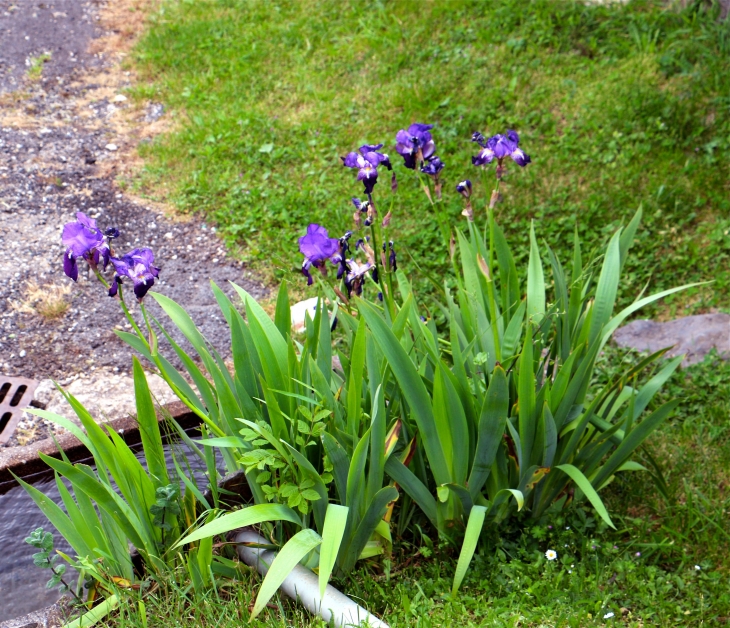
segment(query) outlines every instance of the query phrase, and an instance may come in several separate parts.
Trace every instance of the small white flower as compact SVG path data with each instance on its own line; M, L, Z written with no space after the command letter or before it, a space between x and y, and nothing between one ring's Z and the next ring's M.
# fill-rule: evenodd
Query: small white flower
M570 530L570 526L566 526L565 530L566 528L566 530Z
M572 574L572 570L568 570L568 573L571 574Z
M556 559L557 558L557 554L554 550L550 549L548 549L545 553L547 560L552 561Z
M694 568L695 570L699 571L701 570L701 566L699 565L695 565Z
M607 612L603 617L603 619L609 619L615 616L613 612Z

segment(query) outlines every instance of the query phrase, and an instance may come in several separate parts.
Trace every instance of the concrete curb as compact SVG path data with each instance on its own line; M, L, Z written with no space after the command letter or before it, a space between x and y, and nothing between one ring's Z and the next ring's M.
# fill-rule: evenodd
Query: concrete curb
M30 480L38 476L51 472L40 458L40 453L60 459L58 448L62 449L71 461L75 462L90 457L90 452L73 434L67 433L54 438L49 438L32 443L26 446L7 448L0 451L0 493L4 492L16 484L11 472L25 480ZM129 445L141 443L136 417L130 416L101 424L108 426L121 435ZM200 423L199 417L180 401L167 404L162 407L185 429L196 426ZM165 419L164 414L158 414L158 420L162 423Z

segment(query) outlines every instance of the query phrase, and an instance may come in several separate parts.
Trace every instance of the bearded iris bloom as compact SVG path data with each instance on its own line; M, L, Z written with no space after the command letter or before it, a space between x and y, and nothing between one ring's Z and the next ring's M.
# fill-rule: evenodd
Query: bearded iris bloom
M326 274L326 268L325 264L328 259L334 264L339 264L342 258L340 254L340 240L336 238L330 238L327 229L317 224L313 223L307 227L307 233L298 240L299 244L299 250L305 257L302 267L302 272L307 278L308 285L312 285L313 279L310 272L312 266L320 270L321 274Z
M76 262L79 257L85 259L92 267L96 267L101 260L105 269L109 262L111 253L109 246L101 230L97 227L96 220L90 218L81 211L76 214L77 221L64 225L62 236L62 242L67 247L64 257L64 273L75 282L78 277L78 268Z
M437 177L439 173L443 170L445 164L441 161L439 157L434 155L424 162L420 169L422 173L426 174L433 177Z
M435 145L430 132L434 125L415 123L410 125L407 130L401 129L396 135L396 150L404 159L405 166L410 169L415 169L418 162L422 162L429 159L435 152Z
M116 296L118 288L125 278L132 279L135 296L141 301L148 291L154 284L156 278L158 278L160 269L154 266L154 252L148 248L137 248L120 258L110 258L116 272L115 280L109 291L109 296Z
M482 149L476 156L472 157L473 165L480 166L491 163L496 158L501 166L503 158L510 156L519 166L523 167L531 162L529 155L525 154L523 150L519 148L519 135L513 130L508 130L505 135L498 134L487 139L479 132L475 132L472 137L472 141L477 142Z
M375 145L364 145L359 148L359 154L355 152L351 152L341 158L345 167L358 169L357 180L363 182L366 194L371 195L377 180L378 174L377 167L382 163L388 170L392 170L392 166L388 155L379 152L383 144Z
M348 270L344 282L349 298L353 292L359 297L362 293L362 285L366 277L368 272L372 271L374 274L376 270L375 267L372 263L368 262L361 264L358 261L352 259L347 260Z

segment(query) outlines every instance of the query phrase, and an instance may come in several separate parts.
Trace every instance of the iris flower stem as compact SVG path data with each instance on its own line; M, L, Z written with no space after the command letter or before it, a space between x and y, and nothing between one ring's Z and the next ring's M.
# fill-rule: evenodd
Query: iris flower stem
M127 318L135 331L140 338L147 344L148 344L140 328L132 316L125 302L123 292L123 287L121 282L118 287L119 302Z
M487 205L487 216L489 239L488 262L489 276L487 280L488 296L492 331L495 348L495 359L500 363L502 358L501 353L501 348L499 340L498 319L494 282L494 234L495 230L494 213L491 198ZM496 187L493 191L492 195L498 194L501 180L497 179ZM484 170L482 170L482 178L485 178ZM489 189L485 183L485 189Z
M419 185L423 188L430 203L435 212L437 221L438 224L447 249L450 245L450 231L448 221L444 216L442 208L441 199L434 200L435 191L431 193L431 190L428 178L424 181L422 173L420 171L420 167L418 166L414 169Z
M140 300L140 309L143 315L145 322L149 335L149 340L148 345L150 348L150 353L153 358L157 359L157 337L152 327L145 308L144 303Z
M372 245L376 266L380 265L381 253L379 233L380 228L379 217L377 217L370 226ZM392 319L395 319L395 306L393 302L392 283L388 281L386 290L383 280L383 278L379 277L380 290L383 294L385 304ZM390 273L387 268L382 268L386 281L389 279Z

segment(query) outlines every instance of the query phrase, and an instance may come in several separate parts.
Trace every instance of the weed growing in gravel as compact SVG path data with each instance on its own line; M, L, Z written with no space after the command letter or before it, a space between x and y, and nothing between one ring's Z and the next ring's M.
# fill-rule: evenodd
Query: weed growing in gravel
M28 68L26 75L30 81L38 81L42 76L44 64L50 60L52 56L50 52L46 52L34 57L29 57L26 61Z
M49 283L42 285L33 279L26 282L21 301L16 301L11 304L12 308L19 312L37 315L46 320L53 320L63 317L70 308L70 304L66 297L71 293L71 286L66 283Z

